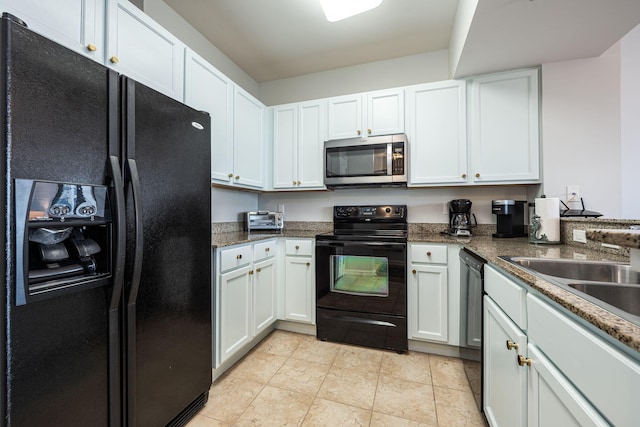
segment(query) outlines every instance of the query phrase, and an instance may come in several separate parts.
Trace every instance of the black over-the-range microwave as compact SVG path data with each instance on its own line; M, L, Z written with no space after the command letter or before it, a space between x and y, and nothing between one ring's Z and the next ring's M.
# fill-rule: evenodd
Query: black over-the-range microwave
M355 138L326 141L324 145L324 183L328 188L358 187L406 186L407 180L406 153L407 139L406 134L394 134L364 138Z

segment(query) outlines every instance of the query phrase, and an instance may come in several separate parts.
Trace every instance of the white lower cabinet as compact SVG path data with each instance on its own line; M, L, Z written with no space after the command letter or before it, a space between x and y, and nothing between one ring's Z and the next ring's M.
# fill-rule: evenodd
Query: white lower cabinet
M285 272L284 295L284 319L294 321L311 324L315 324L315 274L314 239L286 239L285 244Z
M484 409L487 420L492 427L501 426L635 426L640 416L637 393L640 382L640 358L634 353L621 351L614 341L600 335L591 325L575 319L544 297L537 295L488 264L485 269L484 326L483 383Z
M216 279L215 299L215 338L216 348L214 352L216 368L242 349L255 337L276 321L276 258L277 260L276 239L249 244L234 246L217 251L216 259L218 275Z

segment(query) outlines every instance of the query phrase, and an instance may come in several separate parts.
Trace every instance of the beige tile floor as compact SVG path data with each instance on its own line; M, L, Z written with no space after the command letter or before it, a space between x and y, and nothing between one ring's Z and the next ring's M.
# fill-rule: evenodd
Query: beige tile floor
M315 337L276 330L212 385L208 403L187 427L254 426L447 426L487 426L477 408L460 359L415 352L401 355L391 352L319 341Z

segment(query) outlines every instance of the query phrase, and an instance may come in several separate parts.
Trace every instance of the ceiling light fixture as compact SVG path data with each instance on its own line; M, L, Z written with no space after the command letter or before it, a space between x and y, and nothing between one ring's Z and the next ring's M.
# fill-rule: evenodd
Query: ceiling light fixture
M367 11L377 7L381 4L382 0L320 0L320 3L328 21L335 22Z

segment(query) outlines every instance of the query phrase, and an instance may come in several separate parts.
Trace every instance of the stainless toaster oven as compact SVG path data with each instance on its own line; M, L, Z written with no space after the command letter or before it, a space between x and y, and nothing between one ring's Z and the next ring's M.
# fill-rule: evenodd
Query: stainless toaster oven
M283 217L283 213L279 212L263 211L252 211L246 213L246 217L245 221L246 225L246 230L249 232L256 230L269 230L282 231L284 223Z

